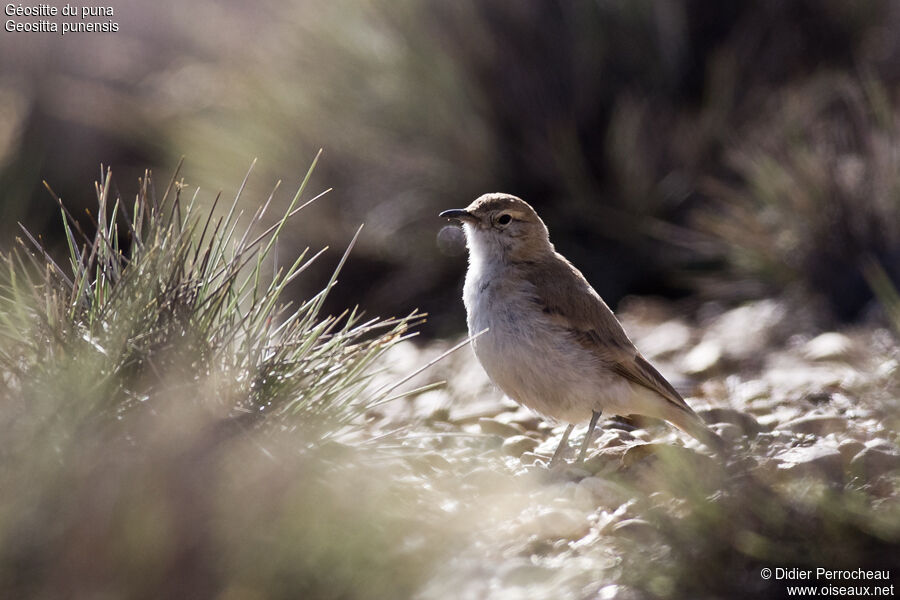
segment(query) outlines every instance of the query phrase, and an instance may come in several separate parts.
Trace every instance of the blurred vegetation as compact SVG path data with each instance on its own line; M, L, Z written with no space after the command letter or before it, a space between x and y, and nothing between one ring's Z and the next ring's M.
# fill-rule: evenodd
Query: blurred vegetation
M0 278L0 431L3 436L0 505L0 592L5 597L141 597L393 598L409 596L438 552L402 544L429 528L404 512L417 493L380 474L386 462L376 451L364 452L360 438L369 408L401 394L372 380L373 362L394 344L407 338L420 317L363 321L352 311L329 317L321 309L347 254L319 293L291 309L283 292L318 257L305 252L269 273L267 259L293 216L313 200L301 200L309 173L277 225L255 234L268 201L249 220L236 211L240 192L231 206L209 213L174 177L160 199L146 176L133 203L112 194L108 171L97 185L96 232L87 234L60 203L70 260L60 267L26 230L18 248L3 256Z
M865 280L867 264L874 261L885 266L887 279L900 282L900 125L883 86L873 80L859 82L841 74L825 74L798 87L785 89L769 98L761 107L757 122L747 128L740 142L728 151L727 159L738 179L731 183L712 181L706 186L715 201L694 215L696 229L710 233L715 240L711 258L727 266L727 278L721 273L705 279L716 287L710 292L717 297L734 290L769 296L785 286L798 285L827 299L834 313L845 320L855 317L871 295Z
M872 298L859 263L871 255L897 280L896 196L893 181L900 54L897 3L794 0L776 2L695 0L651 1L501 2L267 0L255 3L123 3L118 12L124 35L64 42L48 38L7 36L0 40L0 94L5 99L0 132L0 212L7 237L18 219L37 231L46 231L53 214L35 181L52 180L77 215L86 174L102 161L115 167L126 190L147 164L170 167L185 154L198 185L236 187L240 181L225 179L259 157L262 168L247 197L258 198L282 174L300 171L321 145L327 148L320 179L336 187L333 199L316 206L284 236L296 246L322 245L366 222L369 226L344 274L348 296L336 290L331 308L359 303L376 314L396 314L415 304L433 313L430 335L461 327L460 258L438 252L436 211L466 204L482 192L500 190L522 195L544 215L558 245L613 304L626 293L684 294L696 291L730 300L797 287L842 319L856 318Z
M751 460L733 465L727 470L712 461L687 461L678 448L662 448L658 455L638 465L620 483L635 492L641 511L656 529L652 536L618 541L624 561L624 580L651 598L786 598L788 581L759 577L761 568L778 566L827 570L886 569L894 573L898 567L897 549L900 545L900 504L896 503L897 476L874 482L861 476L848 481L846 486L836 485L814 469L800 477L786 476ZM648 565L647 554L656 558Z

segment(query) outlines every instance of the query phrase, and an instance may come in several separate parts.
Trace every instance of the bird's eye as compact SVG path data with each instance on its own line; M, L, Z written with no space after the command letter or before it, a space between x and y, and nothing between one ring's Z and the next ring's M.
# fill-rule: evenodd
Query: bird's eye
M507 214L501 214L497 219L497 223L501 225L506 225L510 223L512 219L511 215Z

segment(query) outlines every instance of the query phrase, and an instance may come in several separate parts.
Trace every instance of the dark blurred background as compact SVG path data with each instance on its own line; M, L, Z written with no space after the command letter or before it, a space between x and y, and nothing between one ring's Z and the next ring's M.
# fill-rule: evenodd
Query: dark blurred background
M319 148L326 149L306 196L331 186L335 190L296 219L289 237L297 247L278 249L285 261L306 246L335 248L296 292L305 295L321 285L360 222L368 224L331 300L334 310L358 303L370 313L389 317L418 307L433 315L424 332L431 337L460 331L464 323L460 293L465 259L436 216L441 209L463 206L485 191L509 191L531 202L545 218L557 247L581 269L611 305L632 293L727 302L790 293L835 322L866 318L874 306L863 265L879 262L896 282L900 279L900 87L900 4L886 0L688 0L500 1L388 0L112 1L119 33L0 33L0 248L12 246L20 221L46 239L61 235L57 207L40 183L44 178L75 212L90 205L101 163L110 166L122 197L132 198L145 168L152 167L162 188L183 155L185 180L209 203L217 190L232 198L254 156L259 159L242 200L248 213L265 200L277 179L285 179L276 201L283 209Z

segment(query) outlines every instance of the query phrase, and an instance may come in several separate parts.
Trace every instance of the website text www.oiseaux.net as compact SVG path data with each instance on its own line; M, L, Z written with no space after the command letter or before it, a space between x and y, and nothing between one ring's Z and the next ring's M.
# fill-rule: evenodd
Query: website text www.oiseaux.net
M820 568L812 569L789 568L777 567L773 569L767 567L760 570L760 575L763 579L784 582L787 596L808 597L893 597L895 593L895 586L892 582L890 570L868 570L864 569L836 570Z

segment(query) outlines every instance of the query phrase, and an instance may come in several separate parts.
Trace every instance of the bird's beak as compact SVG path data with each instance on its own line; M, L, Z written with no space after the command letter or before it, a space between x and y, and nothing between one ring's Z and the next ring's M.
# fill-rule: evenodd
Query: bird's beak
M452 209L441 212L438 216L451 219L457 219L463 221L474 221L475 217L464 209Z

